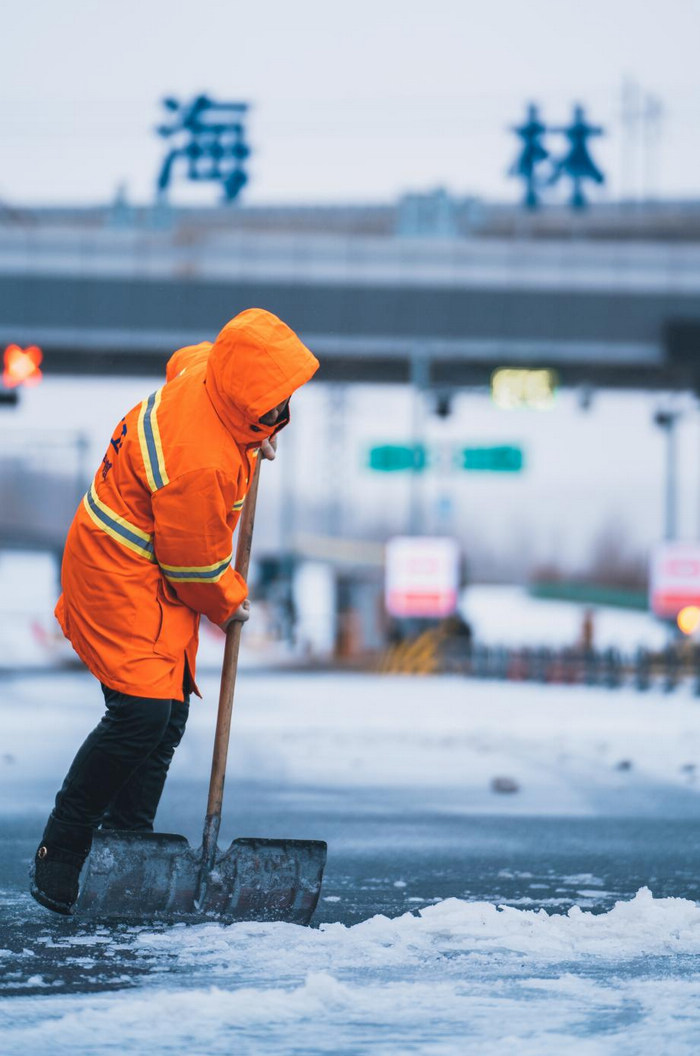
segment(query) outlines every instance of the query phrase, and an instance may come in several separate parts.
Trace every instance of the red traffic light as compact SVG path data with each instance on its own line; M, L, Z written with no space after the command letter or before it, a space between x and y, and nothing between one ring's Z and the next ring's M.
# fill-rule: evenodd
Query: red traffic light
M3 383L6 388L15 388L21 386L31 387L39 384L42 378L42 373L39 366L43 358L43 354L39 346L29 346L24 349L17 345L11 344L5 349L4 358Z

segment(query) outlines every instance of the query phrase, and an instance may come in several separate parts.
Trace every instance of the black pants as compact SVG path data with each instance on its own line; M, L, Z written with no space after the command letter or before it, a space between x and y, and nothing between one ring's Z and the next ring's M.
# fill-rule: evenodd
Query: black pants
M61 831L74 826L84 832L98 827L151 832L172 756L183 735L189 711L189 696L184 702L128 696L102 685L107 712L79 749L57 796L52 817Z

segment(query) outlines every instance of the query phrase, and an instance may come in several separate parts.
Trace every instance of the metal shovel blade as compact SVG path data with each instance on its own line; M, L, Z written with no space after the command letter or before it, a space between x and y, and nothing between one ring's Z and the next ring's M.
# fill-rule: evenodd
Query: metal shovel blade
M235 839L225 853L218 855L208 876L203 906L195 906L195 899L202 863L201 851L193 851L185 837L175 834L97 831L83 876L80 895L74 913L79 919L141 923L154 921L219 922L228 923L245 920L280 921L308 925L319 898L327 848L323 841L250 838Z

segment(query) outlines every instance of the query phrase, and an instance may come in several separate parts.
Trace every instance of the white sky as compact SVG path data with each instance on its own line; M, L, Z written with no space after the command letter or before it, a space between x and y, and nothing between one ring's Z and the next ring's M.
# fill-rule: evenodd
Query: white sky
M665 116L657 149L650 156L646 185L654 194L696 196L700 187L700 3L696 0L491 0L436 0L426 5L380 0L232 3L215 0L61 0L28 0L9 5L3 16L3 59L0 71L0 131L3 147L0 199L8 202L105 201L123 180L135 200L149 200L164 144L151 131L161 119L160 99L170 93L185 99L204 89L219 98L251 101L250 139L254 149L248 202L386 200L406 191L444 185L455 193L516 200L518 184L504 176L518 145L506 129L521 120L527 100L539 101L548 123L566 122L572 102L583 101L591 119L605 125L609 135L595 144L595 156L609 175L608 195L641 188L644 181L640 148L623 168L624 137L620 126L621 84L627 76L664 102ZM205 187L204 200L215 200L215 188Z

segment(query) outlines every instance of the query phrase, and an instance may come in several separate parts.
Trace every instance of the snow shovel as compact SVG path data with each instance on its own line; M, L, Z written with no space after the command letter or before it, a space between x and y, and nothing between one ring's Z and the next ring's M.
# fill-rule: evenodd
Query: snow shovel
M84 920L132 922L173 921L198 922L213 920L228 923L244 920L283 921L308 925L318 901L327 851L326 842L312 840L237 838L223 854L217 844L220 823L233 701L242 623L234 622L227 630L207 809L201 848L194 850L183 835L106 830L95 833L74 915ZM236 555L236 570L247 580L260 468L259 458L241 518Z

